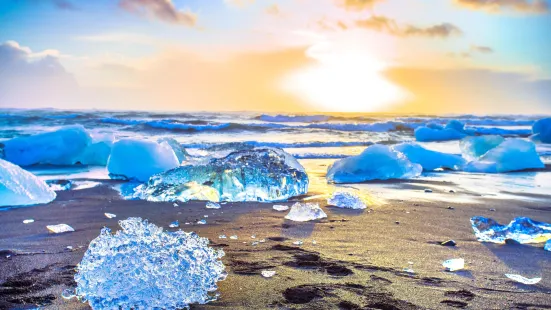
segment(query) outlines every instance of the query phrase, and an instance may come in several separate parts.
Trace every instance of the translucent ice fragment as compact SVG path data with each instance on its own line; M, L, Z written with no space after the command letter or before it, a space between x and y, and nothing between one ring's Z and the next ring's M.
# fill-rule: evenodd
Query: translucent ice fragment
M443 267L448 271L455 271L460 270L464 268L464 259L460 258L458 259L450 259L443 262Z
M171 228L175 228L179 227L179 221L177 220L172 222L169 224L170 229Z
M178 207L179 205L177 203L173 203L173 205L174 207Z
M512 171L519 171L529 169L545 168L543 163L536 150L535 144L533 142L520 139L507 139L496 147L490 150L479 158L477 160L469 162L464 168L464 170L470 172L493 173L500 173Z
M328 204L334 206L342 208L357 209L363 209L367 208L367 207L360 197L356 194L351 192L343 191L337 191L327 200Z
M294 245L299 245L297 246L303 245L303 241L302 240L298 240L293 242Z
M289 210L289 206L283 205L274 205L273 208L274 210L279 211L285 211Z
M221 234L223 235L219 235L219 239L226 239L227 237L228 236Z
M544 250L549 251L551 251L551 240L549 240L545 243Z
M230 236L230 239L235 240L239 239L238 238L238 236L237 235L234 235Z
M68 300L76 297L74 289L67 289L63 290L62 295L61 293L62 298Z
M493 219L479 216L471 218L472 227L478 240L483 242L504 243L507 239L511 239L521 243L539 243L551 239L551 224L542 222L534 221L532 219L525 217L518 217L513 220L507 225L501 225Z
M467 137L460 141L460 146L462 153L463 157L469 160L473 160L477 159L485 154L490 150L496 147L500 144L505 140L502 136L492 135L485 136Z
M408 267L407 267L403 269L403 271L410 274L414 274L415 273L413 269Z
M206 203L206 208L209 209L220 209L221 207L222 206L218 203L209 201L209 202Z
M322 210L317 203L304 203L296 202L291 208L289 213L285 217L286 219L294 221L302 222L314 220L328 217L323 210Z
M204 220L201 220L197 221L197 224L201 224L202 225L207 224L207 221L203 219Z
M111 213L104 213L105 216L109 219L116 218L116 215Z
M225 268L220 258L224 255L223 251L214 249L208 246L209 242L207 238L201 238L197 234L180 231L168 232L140 218L131 218L118 222L122 229L114 234L107 228L102 229L100 235L91 242L82 260L78 265L75 280L77 284L76 295L81 300L87 300L92 309L185 309L192 303L203 304L216 299L217 282L226 278Z
M34 221L34 219L26 219L22 221L24 222L22 223L27 224L35 222Z
M270 270L262 270L261 273L262 276L266 278L269 278L273 277L276 273L276 271Z
M74 230L72 227L66 224L58 224L56 225L47 225L46 228L50 231L54 233L60 233L69 232L73 232Z
M517 282L528 285L532 285L536 284L542 280L543 279L539 277L537 278L527 278L520 275L514 274L505 274L506 277L516 282Z

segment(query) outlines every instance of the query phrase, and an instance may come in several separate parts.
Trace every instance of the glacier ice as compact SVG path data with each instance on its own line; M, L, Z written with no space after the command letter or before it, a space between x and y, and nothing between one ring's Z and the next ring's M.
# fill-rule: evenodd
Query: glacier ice
M160 143L166 142L173 150L177 158L179 163L181 163L186 160L189 155L182 145L177 141L173 138L166 137L158 140L159 144Z
M317 203L304 203L296 202L291 208L289 213L285 217L285 219L301 222L315 220L328 217L325 213L319 206Z
M422 165L411 163L404 154L396 151L385 145L376 144L366 148L361 154L335 161L328 169L327 176L327 181L335 183L354 183L372 180L403 179L411 178L419 176L422 171Z
M99 236L91 241L88 249L78 267L74 278L77 284L75 292L78 298L89 303L92 309L177 309L186 308L192 303L203 304L216 299L217 282L226 279L225 267L220 259L225 252L208 247L209 239L200 237L194 232L189 233L181 231L168 232L140 218L129 218L118 222L122 229L113 234L109 228L103 228Z
M145 182L153 175L179 166L178 160L173 150L167 142L159 143L152 141L136 139L122 139L114 143L108 162L107 166L110 176L116 178L120 178Z
M466 137L460 141L460 148L464 157L468 160L473 160L477 159L485 154L490 150L496 147L500 144L505 140L502 136L492 135L488 135L486 136Z
M417 141L425 142L434 141L439 141L458 140L463 138L467 136L467 134L459 131L453 128L432 128L428 126L423 126L415 129L414 134Z
M443 266L446 270L451 272L460 270L464 269L464 263L465 263L463 258L459 258L457 259L450 259L443 262Z
M56 194L53 190L49 188L47 184L31 173L7 161L0 159L0 207L7 206L18 206L49 203L56 198Z
M534 135L534 139L541 141L543 143L551 143L551 118L545 118L537 121L533 124L532 131Z
M366 204L362 200L357 194L351 192L345 191L335 191L331 197L327 199L327 203L330 205L342 208L357 209L363 209L367 208Z
M544 168L544 165L536 151L535 143L521 139L506 139L506 140L493 149L491 149L477 160L469 162L464 168L465 171L470 172L497 173L530 169Z
M393 149L404 154L412 163L420 164L423 168L423 170L430 171L440 168L444 168L454 170L460 170L466 162L462 157L457 155L444 153L426 149L417 143L406 142L395 145Z
M192 181L202 187L202 191L215 191L218 197L208 197L210 201L278 201L285 200L291 197L306 194L308 187L308 177L303 167L289 154L280 149L272 148L254 148L256 149L235 151L222 158L212 158L208 161L194 164L187 164L171 170L152 176L146 184L136 188L135 197L152 201L185 201L190 200L189 194L181 189Z
M514 219L507 225L501 225L493 219L480 216L476 216L471 219L472 227L478 240L482 242L503 243L507 240L513 240L522 243L539 243L551 239L551 224L542 222L535 221L527 217L518 217Z
M114 136L110 134L91 134L92 140L90 144L86 146L82 152L74 159L75 163L80 163L86 165L106 166L109 158L114 141Z
M72 165L77 162L77 158L92 141L90 134L80 125L75 125L62 128L55 131L43 133L25 137L18 137L2 142L5 159L15 164L22 166L27 166L37 164L66 165Z
M54 233L58 233L71 232L76 231L72 227L66 224L58 224L54 225L47 225L46 228L50 231Z
M536 284L540 282L542 278L541 277L533 278L527 278L523 276L515 274L505 274L506 277L516 282L517 282L528 285L532 285Z

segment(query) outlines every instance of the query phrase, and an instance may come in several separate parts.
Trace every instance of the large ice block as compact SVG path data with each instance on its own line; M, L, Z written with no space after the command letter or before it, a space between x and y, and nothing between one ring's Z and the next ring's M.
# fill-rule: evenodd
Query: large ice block
M460 141L460 146L463 156L468 160L473 160L477 159L485 154L490 150L496 147L500 144L505 140L502 136L492 135L488 135L486 136L466 137Z
M289 154L280 149L272 148L258 148L250 150L235 151L223 158L212 158L206 162L199 162L195 164L189 164L152 176L147 183L136 189L135 197L152 201L186 201L191 198L181 188L192 181L206 189L210 188L217 192L219 197L209 197L209 201L278 201L285 200L291 197L306 194L308 187L308 177L303 167Z
M404 154L393 149L385 145L376 144L368 147L360 154L335 161L328 169L327 178L328 182L341 183L354 183L372 180L403 179L411 178L419 176L422 171L422 166L418 164L410 162Z
M111 177L120 178L145 182L154 174L160 173L179 166L178 160L173 150L167 142L159 143L152 141L136 139L123 139L114 143L108 162L107 167Z
M505 243L505 240L510 239L514 240L520 243L539 243L551 239L551 224L542 222L535 221L526 217L518 217L513 220L507 225L502 225L493 219L480 216L476 216L471 219L472 227L478 240L484 242Z
M412 163L420 164L423 168L423 170L431 171L440 168L444 168L454 170L460 170L466 162L462 157L457 155L444 153L426 149L417 143L407 142L409 143L403 143L393 146L393 149L403 153Z
M110 134L92 134L92 142L76 157L75 161L84 165L89 165L106 166L109 158L114 141L114 136Z
M535 139L540 141L544 143L551 143L551 118L545 118L539 120L535 122L532 128L532 130Z
M0 207L9 206L31 205L36 204L42 204L50 202L56 198L56 193L43 181L31 173L7 161L0 159Z
M491 149L477 160L469 162L465 167L464 170L469 172L500 173L512 171L518 171L522 170L544 168L544 165L536 151L535 144L532 142L521 139L507 139L496 147Z
M109 228L103 228L99 236L92 240L82 260L78 265L74 279L77 284L76 295L81 300L87 300L92 309L185 309L191 304L203 304L216 299L217 282L226 278L225 267L220 259L225 253L221 250L217 250L208 246L209 242L207 238L202 238L193 232L164 232L162 228L139 218L131 218L118 222L122 229L113 235Z

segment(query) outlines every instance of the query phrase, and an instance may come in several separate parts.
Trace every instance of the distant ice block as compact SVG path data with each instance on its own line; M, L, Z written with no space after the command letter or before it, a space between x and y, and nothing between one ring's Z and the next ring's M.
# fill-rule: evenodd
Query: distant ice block
M544 246L544 250L549 251L551 251L551 239L547 241Z
M285 219L301 222L315 220L328 217L325 213L319 206L317 203L304 203L296 202L291 208L289 213L285 217Z
M462 157L457 155L444 153L426 149L420 145L416 143L407 142L398 144L392 147L395 150L401 152L413 163L420 164L425 171L431 171L440 168L444 168L454 170L460 170L466 162Z
M20 137L2 142L5 159L15 164L22 166L27 166L37 164L66 165L72 165L77 162L77 158L91 142L92 138L82 125L75 125L61 128L55 131L24 137Z
M532 132L535 136L533 138L542 142L543 143L551 143L551 118L545 118L539 120L535 122L532 128Z
M173 150L180 164L184 161L186 160L189 155L181 144L173 138L166 137L158 140L159 144L160 143L166 142Z
M471 220L472 227L478 240L483 242L504 243L507 239L514 240L520 243L539 243L551 239L551 224L542 222L534 221L532 219L525 217L518 217L514 219L507 225L501 225L493 219L479 216L474 216Z
M123 139L114 143L108 162L107 167L111 177L120 178L145 182L153 175L159 173L178 167L179 163L177 158L172 148L166 142L160 143L145 140L133 139Z
M516 282L517 282L528 285L533 285L539 283L542 279L541 277L533 278L527 278L523 276L515 274L505 274L506 277Z
M404 154L396 151L385 145L376 144L368 147L360 154L335 161L328 169L327 176L327 181L337 183L354 183L372 180L403 179L411 178L419 176L423 170L421 165L410 162Z
M459 131L453 128L433 128L426 126L415 128L414 135L417 141L426 142L435 141L439 141L458 140L463 138L467 136L467 134Z
M535 144L532 142L521 139L506 139L506 140L493 149L491 149L477 160L469 162L464 168L465 171L471 172L494 173L500 173L512 171L518 171L530 169L544 168L544 165L536 151Z
M218 203L209 201L209 202L206 203L206 208L209 209L220 209L221 207L222 206Z
M443 266L446 270L451 272L460 270L464 269L464 260L463 258L460 258L456 259L450 259L443 262Z
M84 165L106 166L109 158L114 141L113 135L109 134L93 134L91 143L75 158L75 163L80 163Z
M351 192L345 191L335 191L331 197L327 199L327 203L330 205L342 208L357 209L363 209L367 208L366 204L362 200L357 194Z
M304 169L295 158L282 150L273 148L257 148L250 150L235 151L223 158L213 158L206 162L185 165L169 171L152 176L148 182L136 189L136 197L153 201L186 201L190 200L188 193L182 190L182 186L194 182L203 188L204 192L209 188L217 193L219 197L209 197L209 201L280 201L306 193L308 188L308 177Z
M460 148L464 157L468 160L474 160L479 158L485 154L490 150L496 147L500 144L505 140L502 136L492 135L488 135L486 136L466 137L460 141Z
M92 309L185 309L191 304L203 304L216 299L217 282L226 278L225 267L220 259L224 255L223 251L214 249L208 246L209 242L207 238L201 238L197 234L180 231L168 232L140 218L131 218L118 222L122 229L114 235L109 228L103 228L99 236L92 241L82 260L77 267L77 272L74 277L77 284L76 295L81 300L87 300Z
M47 184L31 173L7 161L0 159L0 207L7 206L18 206L49 203L56 198L56 194L53 190L49 188Z
M46 228L50 231L57 234L58 233L70 232L74 232L75 230L70 226L66 224L57 224L55 225L47 225Z

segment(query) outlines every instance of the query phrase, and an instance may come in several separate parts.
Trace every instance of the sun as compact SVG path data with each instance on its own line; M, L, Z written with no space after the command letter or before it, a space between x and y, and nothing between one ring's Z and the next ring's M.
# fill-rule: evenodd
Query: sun
M408 95L405 91L385 79L382 72L386 67L384 63L374 58L361 46L339 45L329 42L323 42L314 45L307 50L307 56L315 60L316 64L298 70L285 77L282 84L284 90L298 96L318 111L327 112L373 112L387 110L393 105L405 99Z

